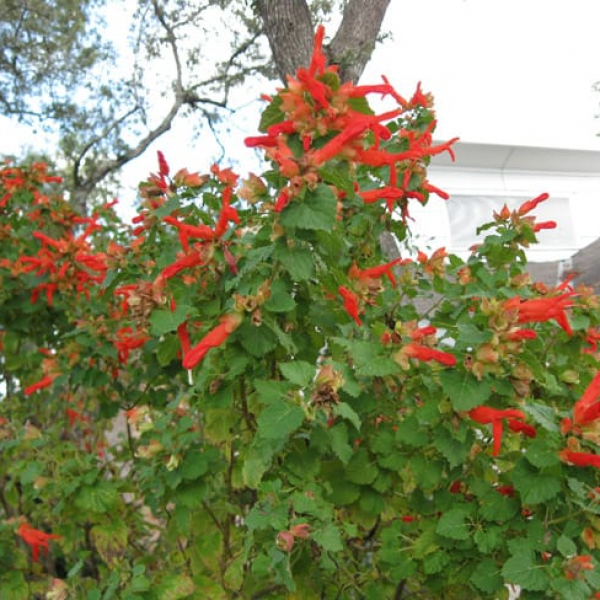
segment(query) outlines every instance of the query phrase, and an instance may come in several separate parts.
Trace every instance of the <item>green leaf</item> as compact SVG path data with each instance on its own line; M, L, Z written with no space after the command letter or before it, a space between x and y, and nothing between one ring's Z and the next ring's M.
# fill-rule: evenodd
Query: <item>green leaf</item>
M0 589L2 592L2 598L8 600L29 600L31 597L30 590L21 572L14 570L0 575Z
M320 184L313 190L307 190L303 199L297 198L292 201L281 214L281 222L284 227L293 227L301 229L331 231L336 223L337 205L337 200L334 193L328 185Z
M377 360L369 361L357 366L356 373L359 377L383 377L389 375L395 374L399 372L399 366L394 360L380 356Z
M206 454L198 450L191 450L185 454L179 469L181 475L184 479L192 481L200 478L209 470L209 463Z
M331 440L331 446L334 453L345 466L347 464L353 454L353 449L348 440L348 433L346 425L343 423L338 423L328 430Z
M450 557L446 551L438 551L433 553L424 561L423 565L423 569L425 574L436 574L441 572L444 568L450 561Z
M490 559L485 559L479 562L475 570L471 576L470 581L481 591L487 594L492 594L498 590L503 586L503 581L500 573L500 569L496 562Z
M293 280L298 282L310 279L314 274L314 262L312 253L308 250L303 248L290 248L286 245L281 245L276 248L275 258L279 260L284 268Z
M417 448L419 448L429 443L429 436L421 428L415 415L410 415L398 424L397 423L395 439L400 443Z
M483 343L488 342L492 339L493 334L491 330L483 331L479 330L476 325L470 322L459 322L457 326L460 342L467 346L477 346Z
M267 302L263 305L264 309L270 312L288 312L294 309L296 303L288 288L283 281L278 279L271 284L271 294Z
M181 207L181 202L178 196L174 196L157 209L155 209L153 213L155 217L160 218L170 215L174 211Z
M295 430L300 427L304 420L304 412L302 408L289 402L284 400L267 406L259 415L257 420L258 424L258 435L265 439L273 439L282 440Z
M448 396L454 409L458 411L468 411L479 405L485 404L492 392L492 387L487 380L478 381L475 377L466 372L461 372L457 370L444 370L439 375L444 393Z
M341 163L333 167L326 165L320 168L319 172L324 182L335 186L335 187L348 193L354 193L353 180L348 171L348 167L345 163Z
M519 512L519 504L517 500L504 495L492 489L481 499L481 505L480 514L482 518L488 521L501 522L507 522Z
M166 575L155 589L156 597L161 598L161 600L180 600L189 596L196 591L196 587L190 577L182 574L174 574L170 575Z
M241 589L244 582L244 578L246 558L241 554L240 554L230 562L224 574L224 582L228 590L233 590L238 591ZM202 591L206 594L205 590Z
M257 489L262 480L262 478L271 465L271 460L261 456L256 455L247 457L242 468L242 477L245 485L251 489Z
M521 496L522 503L527 504L536 504L548 501L553 498L560 492L561 486L561 482L557 477L542 473L532 466L523 458L517 462L512 472L512 477L514 486Z
M246 274L254 272L257 266L265 261L273 254L274 246L271 244L250 249L244 255L239 267L238 276L241 277Z
M419 454L410 458L409 462L411 470L417 483L423 490L427 490L435 488L439 485L443 476L444 466L442 461L428 458L422 454Z
M173 311L161 309L154 310L150 316L151 334L154 336L159 337L169 332L176 330L178 326L186 320L190 314L195 314L194 308L190 306L181 304Z
M282 99L279 95L276 95L267 107L262 111L259 126L259 131L266 133L268 129L271 125L277 124L285 120L285 114L281 111Z
M526 548L522 548L507 560L502 569L502 575L507 583L511 583L521 586L524 590L538 591L542 591L547 589L550 579L547 569L544 565L539 565L534 562L534 552Z
M333 413L337 416L341 417L351 422L358 431L360 431L361 425L360 417L349 404L342 402L335 405L333 409Z
M114 508L118 500L118 494L115 488L110 482L104 481L98 481L95 486L85 485L80 488L75 498L74 503L77 508L84 512L99 513L101 514L109 511Z
M242 345L247 352L253 356L259 358L271 351L277 346L277 339L274 333L264 324L258 327L247 321L238 328L238 336Z
M439 549L438 540L436 538L435 526L429 524L413 543L412 552L413 556L421 560L435 552Z
M254 385L259 401L265 404L274 404L284 400L285 397L292 388L291 384L287 382L271 380L266 381L262 380L255 380Z
M454 438L450 432L444 428L440 428L436 435L434 443L435 446L446 459L452 468L453 468L463 463L470 450L471 445L470 440L462 442Z
M531 402L523 406L523 409L533 418L535 422L542 426L547 430L553 432L559 432L559 426L557 422L556 413L555 409L551 406Z
M331 552L341 552L344 548L339 530L331 523L326 525L324 529L316 530L312 533L311 538L325 550Z
M486 529L481 529L476 531L473 537L475 543L480 552L484 554L491 554L500 544L502 541L503 528L487 526Z
M327 495L327 500L337 506L343 506L352 504L360 497L360 487L356 484L349 481L348 480L343 472L339 470L339 463L337 463L338 469L335 470L327 475L327 480L328 484L331 488L331 493Z
M359 502L359 506L362 512L368 515L377 517L385 510L385 501L381 494L370 488L366 488L362 490Z
M307 362L299 360L295 360L287 363L281 363L278 365L282 374L287 380L300 387L304 387L312 381L316 373L316 366Z
M577 547L573 540L565 535L561 535L557 541L557 549L563 557L568 558L577 555Z
M355 452L349 463L347 465L345 471L346 478L350 482L363 485L372 483L377 476L379 471L374 462L372 462L366 449L359 447Z
M435 531L437 534L450 539L457 540L465 540L469 538L471 534L469 525L467 522L467 518L469 511L463 508L454 508L444 513L439 520Z
M179 339L175 336L172 335L167 337L159 343L156 353L157 359L160 365L164 367L168 365L177 358L178 353L181 349L181 345Z
M115 518L101 525L96 525L90 529L91 540L98 553L104 562L109 566L118 564L122 558L128 546L128 541L129 529L123 522Z
M525 456L532 465L539 468L550 467L559 464L560 460L556 449L549 445L549 440L546 438L539 437L528 445Z

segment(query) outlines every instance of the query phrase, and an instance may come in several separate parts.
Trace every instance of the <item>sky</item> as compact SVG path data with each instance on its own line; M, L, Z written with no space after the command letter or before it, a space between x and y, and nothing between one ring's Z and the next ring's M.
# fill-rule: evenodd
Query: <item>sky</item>
M393 0L383 26L393 34L393 41L383 44L376 50L364 76L371 81L384 71L400 91L410 90L421 80L424 90L433 92L438 110L437 138L460 136L463 141L579 149L600 150L600 121L596 117L600 112L600 94L591 88L600 78L600 46L598 42L598 25L600 21L600 2L596 0L435 0L421 0L417 3Z
M438 118L436 137L441 140L457 136L468 142L595 150L600 150L600 92L592 90L594 83L600 80L600 46L597 42L600 19L600 0L492 0L421 0L417 3L406 0L392 0L382 29L391 34L376 50L362 78L361 83L376 83L384 73L403 95L410 95L418 82L435 96ZM194 141L189 135L189 124L180 123L151 148L164 150L173 167L187 166L192 170L204 170L221 150L209 137ZM236 111L225 139L227 148L232 149L242 173L253 168L257 161L243 159L240 150L244 136L255 134L260 106L259 94L272 92L278 83L273 83L264 88L247 87L233 99ZM40 136L0 118L0 153L17 153L22 145L35 147ZM130 196L135 182L155 168L155 153L149 152L126 170L123 193Z

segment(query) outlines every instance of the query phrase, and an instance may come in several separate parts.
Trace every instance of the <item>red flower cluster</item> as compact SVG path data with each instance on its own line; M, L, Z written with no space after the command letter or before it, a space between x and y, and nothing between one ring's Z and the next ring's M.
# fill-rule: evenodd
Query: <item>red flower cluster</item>
M327 66L323 49L324 29L321 25L316 32L314 50L310 66L306 69L299 69L295 77L288 77L288 86L279 92L275 105L283 114L283 120L268 127L265 135L247 138L245 142L248 147L262 147L269 159L276 163L281 174L288 179L299 178L309 185L314 179L314 173L330 160L337 159L374 167L389 167L390 175L389 186L359 192L365 203L385 200L390 211L399 203L404 216L408 215L406 204L408 198L416 198L424 203L429 193L436 193L445 199L449 196L424 180L421 162L427 157L447 151L453 156L451 146L457 139L436 146L432 146L432 133L436 123L432 121L422 133L400 129L395 135L396 146L406 148L400 151L389 151L383 148L381 142L391 140L393 134L383 123L419 108L431 108L431 97L422 93L419 85L411 100L407 101L399 95L385 78L382 84L370 86L358 86L349 81L339 85L336 66ZM366 114L354 108L353 100L366 97L369 93L392 97L400 107L379 115ZM302 189L302 184L282 188L275 206L275 212L281 212ZM297 136L302 140L303 155L297 156L289 144L290 136ZM320 140L326 136L330 138L324 143ZM415 186L414 177L420 182Z
M493 445L492 454L494 457L498 456L500 451L503 431L503 426L504 420L507 420L509 426L512 431L519 432L529 437L536 437L536 432L535 428L524 423L525 416L522 411L515 409L508 409L502 410L484 406L478 406L469 411L469 417L473 420L481 424L492 424Z
M35 303L43 290L46 294L47 300L50 307L53 303L53 295L58 291L67 291L75 290L78 295L83 294L89 299L90 295L89 287L103 282L107 269L105 253L92 253L92 247L87 239L94 230L101 229L96 217L90 218L79 218L79 222L84 222L88 225L84 232L75 238L72 233L67 232L64 237L56 240L39 231L34 231L33 236L43 244L36 256L21 256L15 262L12 268L13 274L18 275L22 273L34 272L39 277L46 277L48 280L39 284L33 289L30 302Z
M24 522L19 525L16 533L32 548L32 557L34 562L38 562L40 547L46 554L49 550L49 540L55 540L60 539L61 536L54 534L49 534L31 527L28 523Z

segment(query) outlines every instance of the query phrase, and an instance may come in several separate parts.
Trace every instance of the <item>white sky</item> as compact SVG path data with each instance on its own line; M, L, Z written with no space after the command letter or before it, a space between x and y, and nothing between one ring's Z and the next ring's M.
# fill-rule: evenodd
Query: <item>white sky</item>
M424 90L434 93L438 110L437 137L441 139L458 136L464 141L596 150L600 150L600 121L594 117L600 112L600 93L592 91L593 84L600 80L600 45L598 41L600 0L424 0L410 3L405 0L392 0L383 28L392 32L394 39L381 45L374 54L363 79L371 81L384 72L401 92L407 93L420 79Z
M411 95L418 81L435 96L439 123L435 137L442 139L459 136L463 141L600 150L600 119L595 118L600 111L600 93L592 90L593 84L600 79L600 46L598 42L598 24L600 20L600 0L425 0L392 0L383 28L394 36L378 47L362 79L362 83L377 83L385 73L402 95ZM173 168L185 166L192 170L205 170L218 153L218 148L207 138L194 141L187 135L189 124L179 124L153 145L152 149L163 149ZM246 107L238 112L225 144L240 158L241 139L256 132L258 102L246 103L261 92L271 93L277 84L273 83L270 88L253 90L246 86L238 102ZM0 153L18 153L21 146L37 146L40 137L0 117ZM126 180L132 184L156 168L155 152L148 152L127 169ZM126 183L122 200L129 205L133 193ZM242 175L250 167L239 165Z

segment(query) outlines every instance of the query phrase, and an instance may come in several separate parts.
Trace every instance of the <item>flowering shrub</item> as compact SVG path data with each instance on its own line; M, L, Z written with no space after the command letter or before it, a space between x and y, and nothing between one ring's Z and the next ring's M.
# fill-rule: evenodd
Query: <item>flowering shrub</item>
M428 181L426 167L432 155L452 151L452 142L433 145L435 121L431 97L419 89L406 100L387 82L367 87L341 82L322 54L323 29L318 30L313 60L268 101L260 123L261 136L249 138L246 145L264 150L272 168L241 181L231 170L215 166L206 174L172 171L161 153L158 171L140 186L141 205L133 230L120 223L110 204L99 207L90 217L76 216L43 165L0 169L0 347L4 389L0 409L0 591L9 599L346 598L502 598L516 584L525 598L589 599L600 590L600 481L599 301L587 288L573 288L569 280L552 289L529 277L523 248L536 241L536 232L556 225L537 222L531 211L548 197L544 193L511 212L504 206L480 229L488 235L466 262L443 251L402 258L381 256L380 237L387 231L405 239L411 202L427 203L430 194L447 195ZM395 107L378 116L365 99L373 94L389 98Z

